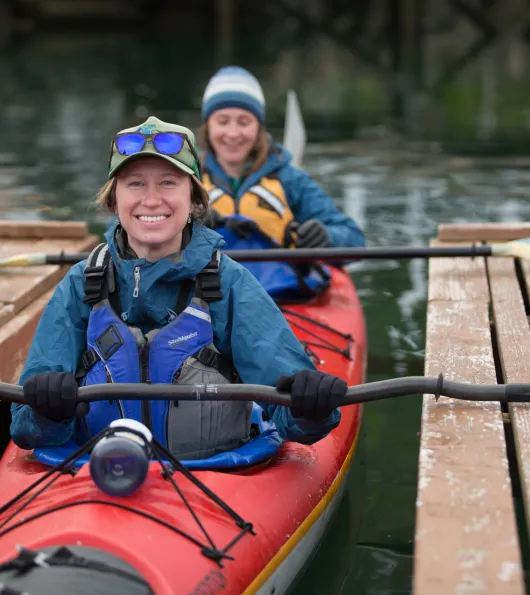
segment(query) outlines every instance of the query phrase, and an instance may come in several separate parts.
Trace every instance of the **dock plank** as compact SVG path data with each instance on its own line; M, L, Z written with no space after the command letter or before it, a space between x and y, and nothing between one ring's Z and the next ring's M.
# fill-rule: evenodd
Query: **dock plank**
M0 327L7 322L13 318L15 314L14 307L12 304L2 303L0 301Z
M88 233L88 226L86 222L74 221L22 221L14 220L12 221L0 221L0 238L60 238L81 239L87 237Z
M439 240L444 242L461 241L479 241L483 240L496 241L508 241L530 237L530 222L514 222L512 223L474 223L452 224L440 224L438 228L438 236Z
M0 328L0 382L16 383L21 372L35 331L43 310L53 293L53 289L39 296L31 305L30 305L21 312L15 317Z
M496 259L490 258L487 263L490 276L493 311L500 359L505 383L530 383L530 329L521 290L513 259ZM530 403L511 403L509 409L513 431L526 519L530 527ZM523 265L526 283L525 292L530 286L530 267L528 263Z
M504 436L502 414L498 403L468 402L442 398L437 404L431 395L425 395L423 402L416 523L414 593L424 595L485 593L524 594L523 578ZM478 383L496 383L496 376L489 322L489 293L484 259L434 259L430 260L425 375L436 376L443 371L445 378Z
M66 267L45 265L47 266L13 267L0 269L0 302L12 305L14 314L19 312L43 293L57 285L67 271ZM89 236L83 239L17 240L7 242L0 247L0 258L28 252L59 252L63 250L67 252L84 252L92 248L97 242L96 236ZM2 324L1 311L0 312L0 324Z

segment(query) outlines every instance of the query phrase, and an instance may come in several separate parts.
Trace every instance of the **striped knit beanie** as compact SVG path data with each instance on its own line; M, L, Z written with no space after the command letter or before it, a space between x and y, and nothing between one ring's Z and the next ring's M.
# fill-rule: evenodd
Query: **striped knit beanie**
M265 116L265 101L262 89L257 79L246 70L240 67L231 66L222 68L211 78L206 87L202 102L202 120L206 121L214 111L229 107L237 107L248 111L255 115L260 122L264 124Z

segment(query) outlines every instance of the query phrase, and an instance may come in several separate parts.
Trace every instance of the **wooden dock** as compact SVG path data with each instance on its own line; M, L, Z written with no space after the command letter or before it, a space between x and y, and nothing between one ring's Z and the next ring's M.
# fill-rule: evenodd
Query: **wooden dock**
M17 382L27 355L28 350L40 317L56 286L65 274L69 266L49 266L13 267L0 269L0 381L12 383ZM69 222L0 221L0 259L23 253L39 252L58 253L62 251L74 253L88 251L99 243L97 236L89 235L86 223ZM3 451L8 440L9 407L2 404L0 408L0 455Z
M528 404L514 404L504 408L498 403L456 401L443 398L436 402L432 395L425 395L423 402L416 522L414 576L414 595L478 594L493 593L512 595L525 593L522 551L528 551L530 500L530 409ZM445 378L476 383L507 383L530 382L530 334L529 325L530 263L507 258L430 259L426 339L425 376L436 376L442 372ZM437 245L509 240L530 237L530 224L440 225ZM516 516L516 504L524 501L524 512Z

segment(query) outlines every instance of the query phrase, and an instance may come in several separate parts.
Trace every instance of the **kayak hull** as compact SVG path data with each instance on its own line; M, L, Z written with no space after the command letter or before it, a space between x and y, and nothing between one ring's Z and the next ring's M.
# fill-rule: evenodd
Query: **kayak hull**
M199 546L176 533L167 524L185 532L207 546L207 541L167 479L163 478L157 463L152 463L145 483L133 496L119 499L106 496L93 484L87 464L73 477L63 475L5 526L24 520L19 526L2 535L2 525L12 510L0 517L0 562L13 557L17 543L33 550L52 545L80 545L98 548L117 555L138 570L157 594L196 593L251 594L284 592L317 547L340 500L359 434L361 419L361 406L343 407L341 424L321 441L309 446L285 442L271 462L266 465L235 472L198 471L193 473L255 529L255 534L245 533L227 552L233 559L224 560L222 567L202 554ZM318 368L343 377L350 386L364 381L366 354L366 337L362 310L353 285L345 273L334 269L331 290L311 303L288 305L285 314L294 331L318 362ZM241 533L233 520L185 478L177 473L173 476L218 549L225 547ZM0 462L1 501L6 502L42 475L46 469L27 451L22 451L11 443Z

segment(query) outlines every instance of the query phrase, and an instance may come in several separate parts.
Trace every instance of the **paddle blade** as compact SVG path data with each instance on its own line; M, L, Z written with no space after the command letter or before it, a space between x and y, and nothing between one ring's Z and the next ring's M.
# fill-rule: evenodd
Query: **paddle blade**
M492 255L497 256L516 257L514 258L530 259L530 238L526 239L522 239L503 244L491 244L492 251Z
M285 125L283 145L291 154L293 158L292 162L295 167L300 167L302 162L305 150L306 138L306 132L301 112L296 94L292 89L288 91L285 121Z
M19 266L17 267L40 265L46 264L46 253L34 253L32 254L21 254L5 258L0 260L0 267L12 267Z

